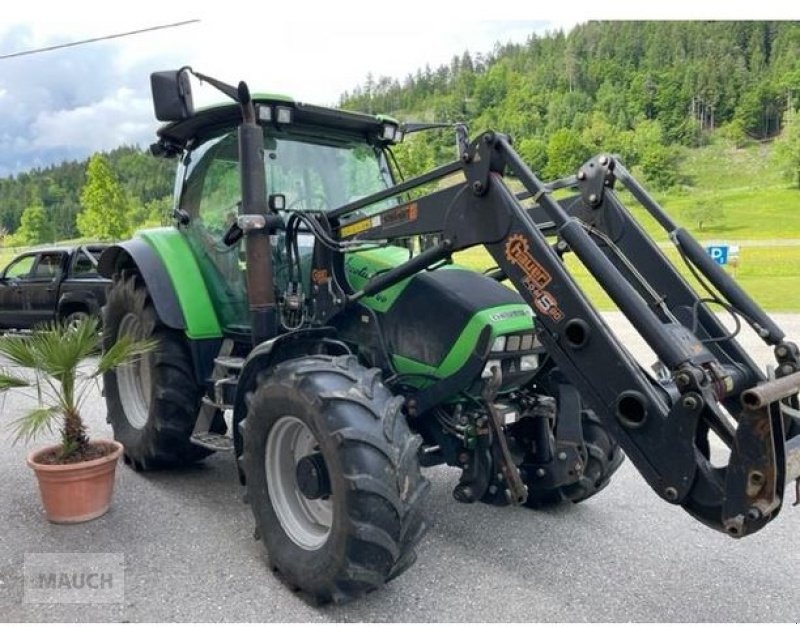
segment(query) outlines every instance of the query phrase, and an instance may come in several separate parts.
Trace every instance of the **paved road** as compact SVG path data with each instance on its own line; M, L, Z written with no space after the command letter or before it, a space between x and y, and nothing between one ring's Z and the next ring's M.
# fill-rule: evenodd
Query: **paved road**
M231 459L215 455L201 466L176 472L138 474L120 466L113 509L101 519L78 526L55 526L43 521L32 477L24 464L25 449L1 439L0 448L0 619L6 621L655 621L747 621L800 622L800 510L785 509L778 520L756 535L738 542L706 529L680 510L657 498L626 462L609 488L585 504L540 511L457 504L450 495L457 474L447 468L428 471L433 489L425 508L433 527L422 544L416 566L383 590L344 607L312 608L278 582L265 567L263 545L253 540L251 512L241 501ZM25 552L121 552L125 554L125 604L116 605L35 605L22 603L22 565ZM90 403L86 412L96 435L111 434L102 419L102 403L99 398ZM23 403L9 399L0 409L4 424L20 412ZM780 322L800 338L800 316L778 316ZM638 356L643 351L626 330L624 340ZM608 316L613 328L620 328L617 316ZM761 351L759 360L768 359L768 351Z

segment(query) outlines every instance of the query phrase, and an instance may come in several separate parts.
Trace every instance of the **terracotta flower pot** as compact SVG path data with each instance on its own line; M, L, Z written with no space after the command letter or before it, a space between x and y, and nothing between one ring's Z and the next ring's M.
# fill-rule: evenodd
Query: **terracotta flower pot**
M44 464L37 461L53 451L60 449L60 445L49 446L29 454L26 461L36 474L43 503L48 520L55 523L75 523L87 521L99 517L108 511L112 494L117 463L123 451L123 444L108 440L93 440L92 444L102 444L113 448L112 452L103 457L89 461L70 464Z

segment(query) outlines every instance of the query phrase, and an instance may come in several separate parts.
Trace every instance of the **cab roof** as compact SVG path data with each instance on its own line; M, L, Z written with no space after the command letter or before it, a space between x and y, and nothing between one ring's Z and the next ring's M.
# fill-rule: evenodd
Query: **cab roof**
M257 106L284 107L292 109L292 122L288 124L280 124L279 128L304 127L315 127L321 133L328 132L362 137L368 140L389 143L381 139L383 128L386 123L398 125L397 120L386 116L360 113L297 102L286 96L274 95L254 95L253 100ZM157 130L159 141L151 146L152 153L161 156L171 156L200 143L234 129L241 121L241 111L238 104L230 103L197 110L194 115L184 120L168 123ZM271 122L261 122L261 124L274 124Z

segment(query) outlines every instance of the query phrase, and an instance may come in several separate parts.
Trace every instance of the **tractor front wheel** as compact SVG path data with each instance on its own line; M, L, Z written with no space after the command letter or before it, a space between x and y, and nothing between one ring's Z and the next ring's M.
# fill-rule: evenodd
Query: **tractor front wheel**
M363 368L355 357L312 356L286 361L261 377L257 389L248 396L248 414L240 426L244 440L243 463L249 500L256 520L257 531L264 542L272 568L293 588L303 591L318 603L346 601L378 588L415 562L415 547L426 529L421 512L422 497L430 485L420 472L417 454L421 439L411 433L401 412L402 398L393 396L380 381L380 370Z

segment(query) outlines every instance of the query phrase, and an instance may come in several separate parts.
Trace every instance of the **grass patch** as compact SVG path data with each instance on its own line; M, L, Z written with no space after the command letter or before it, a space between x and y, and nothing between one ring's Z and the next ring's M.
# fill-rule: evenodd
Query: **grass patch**
M758 304L769 312L800 312L800 250L800 246L784 246L780 247L745 247L741 249L738 267L725 266L727 270ZM566 257L566 265L580 286L599 310L615 310L616 306L572 253ZM479 272L496 265L484 248L476 247L453 255L455 261ZM671 247L665 250L666 255L679 271L701 295L705 294L683 263L675 249Z
M800 312L800 245L784 246L773 240L800 239L800 191L786 182L770 163L771 145L753 143L739 150L720 137L713 137L710 145L686 151L681 165L682 187L652 195L677 222L688 228L699 241L725 241L732 244L762 240L763 244L742 244L738 267L724 267L766 311L783 312ZM685 278L703 295L697 282L684 265L674 247L667 243L667 234L656 222L625 190L619 192L623 202L653 238L667 246L663 250ZM616 310L615 305L573 255L567 255L567 266L582 288L600 310ZM689 219L690 209L697 203L706 201L720 207L725 216L718 223L700 230ZM460 263L480 271L496 265L482 247L456 254L455 258Z
M664 192L653 194L660 204L681 224L694 231L699 240L719 239L742 240L800 238L800 190L786 181L771 164L771 143L753 143L743 148L736 148L729 142L714 135L710 144L700 148L685 151L680 170L683 183L680 187ZM707 226L703 231L697 230L698 225L691 222L689 212L692 207L703 201L720 208L722 216L717 224ZM658 240L666 239L662 231L655 230L652 220L644 220L646 227ZM634 210L638 218L642 212ZM625 204L630 204L626 195Z

